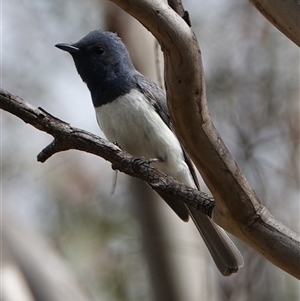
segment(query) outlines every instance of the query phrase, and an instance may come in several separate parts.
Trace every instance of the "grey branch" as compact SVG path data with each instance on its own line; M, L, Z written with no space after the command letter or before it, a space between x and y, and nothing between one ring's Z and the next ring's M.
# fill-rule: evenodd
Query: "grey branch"
M178 137L192 159L215 199L216 205L213 211L213 217L214 221L228 231L242 240L271 262L295 277L300 278L300 237L286 226L277 221L261 203L257 197L214 127L207 107L201 53L195 36L191 29L181 17L164 2L159 0L111 0L143 24L157 39L161 46L164 53L165 71L165 81L169 108L172 120Z
M204 193L182 184L151 166L148 159L142 158L135 158L123 151L116 145L86 131L72 127L67 123L53 116L42 109L34 107L19 97L13 95L6 91L0 89L0 108L13 114L32 126L53 136L54 140L39 153L37 157L39 162L44 162L56 153L72 149L83 151L99 156L112 163L112 167L131 176L139 178L145 181L151 188L160 193L169 195L178 199L196 208L211 217L215 204L213 198Z
M261 13L263 16L292 41L297 45L300 46L300 31L299 27L300 21L300 2L296 0L284 0L286 1L278 0L273 0L269 1L263 0L249 0Z

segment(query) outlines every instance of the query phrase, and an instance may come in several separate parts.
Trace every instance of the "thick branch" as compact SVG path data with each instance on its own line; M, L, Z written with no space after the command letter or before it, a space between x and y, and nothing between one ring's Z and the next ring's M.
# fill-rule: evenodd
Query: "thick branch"
M146 159L138 158L134 158L115 145L97 136L77 128L73 128L67 123L49 114L43 110L34 107L20 98L0 89L0 108L9 112L38 129L52 135L54 138L53 142L43 149L38 156L38 161L44 162L53 155L58 152L73 149L84 151L101 157L111 162L114 168L131 176L139 178L148 183L150 187L159 193L168 195L182 201L211 216L215 203L213 199L206 194L178 182L169 176L152 167Z
M185 20L189 27L191 27L191 22L188 11L187 12L184 8L181 0L168 0L168 3L171 8L184 20Z
M197 167L216 200L217 205L213 213L214 220L224 228L244 241L273 263L294 276L300 278L299 264L300 260L300 239L298 235L277 221L259 201L215 129L208 111L206 100L204 80L200 50L195 35L183 20L167 5L163 2L158 0L111 0L137 19L154 34L162 47L165 57L165 77L169 108L177 135Z
M261 13L263 16L292 41L297 45L300 46L300 2L296 0L249 0Z

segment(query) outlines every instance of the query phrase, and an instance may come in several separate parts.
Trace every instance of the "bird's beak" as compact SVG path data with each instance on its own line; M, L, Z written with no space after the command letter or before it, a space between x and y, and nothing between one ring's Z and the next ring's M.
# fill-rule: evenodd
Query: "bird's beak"
M72 54L73 53L79 53L80 51L81 50L77 47L71 44L63 43L59 43L54 46L60 49L68 52Z

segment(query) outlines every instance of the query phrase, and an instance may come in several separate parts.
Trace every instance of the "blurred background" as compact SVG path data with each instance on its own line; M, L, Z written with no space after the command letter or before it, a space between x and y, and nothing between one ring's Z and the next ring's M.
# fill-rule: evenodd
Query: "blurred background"
M191 223L183 223L171 211L146 185L119 173L116 187L113 193L114 173L109 162L82 152L70 151L57 154L43 164L37 162L36 155L53 139L6 112L1 112L1 188L2 214L2 300L114 300L118 301L187 300L228 300L233 301L258 300L299 300L299 282L268 262L240 241L234 240L245 258L245 264L238 274L225 278L219 275L199 235ZM183 5L189 12L202 52L206 81L208 103L214 124L259 198L274 216L293 230L299 232L299 53L297 47L274 27L247 1L227 0L202 1L186 0ZM111 3L95 0L52 0L11 0L2 2L1 87L35 106L39 106L75 127L103 136L98 127L89 93L76 71L71 56L55 48L57 42L75 42L92 30L99 28L118 32L127 46L137 69L160 84L163 70L159 48L150 33L134 20Z

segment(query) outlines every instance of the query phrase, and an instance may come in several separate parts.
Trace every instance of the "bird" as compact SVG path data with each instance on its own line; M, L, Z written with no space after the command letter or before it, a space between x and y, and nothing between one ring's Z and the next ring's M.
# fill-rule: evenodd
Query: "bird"
M174 132L169 113L165 92L155 83L136 70L124 44L116 33L100 30L93 30L77 42L73 43L59 43L54 46L71 54L78 73L89 89L96 114L97 121L106 138L134 157L141 157L154 159L152 165L182 183L196 189L200 189L193 164ZM223 276L228 276L238 271L243 265L243 259L242 255L223 229L214 223L211 218L195 208L165 194L160 195L173 210L183 221L187 221L191 218L199 231L218 269Z

